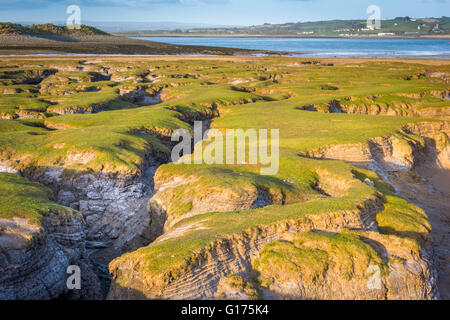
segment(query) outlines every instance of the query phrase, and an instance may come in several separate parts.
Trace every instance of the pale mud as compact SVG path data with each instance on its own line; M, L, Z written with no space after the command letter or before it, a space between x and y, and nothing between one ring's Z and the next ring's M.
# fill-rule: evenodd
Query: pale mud
M318 159L332 159L345 161L355 166L377 172L381 178L393 186L397 194L413 204L423 209L426 213L432 226L431 238L432 248L430 248L438 275L438 287L441 299L450 300L450 238L449 234L450 220L449 216L450 210L450 157L448 148L444 145L439 137L443 135L448 136L449 132L447 123L438 124L434 123L424 123L405 127L405 131L424 138L425 145L408 142L409 146L399 143L398 138L377 138L370 141L368 146L364 144L346 145L338 145L319 149L305 156Z
M396 188L397 193L410 202L422 208L428 215L432 228L431 238L432 236L435 263L438 273L438 287L441 299L450 300L450 205L449 201L450 197L450 170L431 168L423 166L416 169L416 171L420 176L420 178L415 178L411 175L406 173L393 175L390 175L391 184Z
M356 58L317 58L323 63L333 63L336 65L347 65L350 63L359 64L371 62L377 63L382 62L390 63L395 62L410 64L415 64L419 63L423 65L438 66L443 66L450 65L450 60L446 59L408 59ZM187 60L191 61L195 60L206 61L228 61L246 63L256 61L261 61L261 59L257 57L247 56L168 56L161 55L159 56L150 56L146 57L140 56L127 56L127 61L131 62L140 61L183 61ZM123 62L123 57L117 56L99 57L96 59L92 59L93 57L89 55L80 55L76 58L90 60L89 63L101 63L105 61L116 61ZM73 56L66 56L62 55L58 56L45 57L41 56L26 56L27 60L33 60L44 61L48 60L55 61L62 61L73 60ZM17 60L17 56L3 56L1 60ZM284 59L289 60L292 58L286 57L275 57L280 60ZM312 60L309 58L305 58L301 60Z
M426 213L432 226L431 238L433 247L433 253L434 261L438 274L438 288L441 300L450 300L450 205L449 201L450 197L450 170L437 168L427 163L415 167L415 173L408 171L399 171L383 172L385 176L384 179L390 183L394 188L396 193L409 202L423 209ZM355 166L370 169L367 165L359 163L353 163Z

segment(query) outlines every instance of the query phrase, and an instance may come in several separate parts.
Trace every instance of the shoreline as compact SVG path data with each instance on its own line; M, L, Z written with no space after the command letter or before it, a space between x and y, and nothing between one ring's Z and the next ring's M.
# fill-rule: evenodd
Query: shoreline
M436 61L450 61L450 53L446 55L439 54L435 55L411 55L399 53L398 55L384 55L381 53L371 55L364 52L352 52L347 53L326 51L320 52L276 52L278 51L259 53L238 53L226 55L220 54L187 53L167 54L121 54L109 53L103 54L91 53L68 53L55 51L25 50L18 53L13 50L0 50L0 58L23 58L27 57L42 58L96 58L109 58L176 58L201 58L219 58L223 57L236 58L266 58L274 57L296 59L318 59L325 60L329 59L348 60L365 60L369 61L374 60L396 60L419 61L429 60Z
M131 58L131 61L138 60L148 60L152 61L159 60L175 61L180 60L210 60L239 61L247 61L250 59L271 59L276 58L281 59L292 60L296 59L302 61L309 61L310 58L302 57L276 56L267 56L263 57L255 56L226 56L222 55L212 56L200 56L178 55L158 55L146 56L130 55L125 57ZM401 58L363 58L355 57L351 58L337 57L328 57L326 58L318 58L316 59L326 63L331 63L338 64L351 62L358 63L374 61L379 62L387 62L392 61L408 63L415 63L420 61L422 64L431 65L450 65L450 59L413 58L409 59ZM13 60L19 58L27 58L33 60L49 59L70 60L74 58L107 58L113 60L119 60L123 58L123 56L111 55L76 55L76 56L60 54L61 55L44 56L46 55L31 55L1 56L2 59L9 60Z
M450 51L429 52L425 50L413 51L389 50L355 50L335 51L331 49L327 51L302 48L292 48L294 51L278 50L283 48L271 48L272 50L266 48L254 49L234 48L232 43L225 46L211 46L207 43L199 44L173 44L160 42L164 37L138 37L132 37L102 36L78 38L74 37L72 41L62 41L50 38L46 39L28 36L0 36L0 56L64 56L120 56L124 57L135 56L240 56L248 57L267 56L279 56L316 59L321 58L364 58L373 59L377 58L402 59L441 59L446 60L450 59ZM264 37L241 37L241 39L264 39ZM307 37L301 39L326 39L326 37L315 38ZM283 39L273 36L265 39ZM229 39L237 39L240 37L236 35ZM300 39L297 37L289 37L285 39ZM209 38L206 35L196 39ZM219 39L225 39L225 37L212 37ZM371 36L370 40L379 39ZM186 38L186 35L178 38Z
M371 57L357 54L353 55L348 55L330 54L321 56L320 54L298 53L291 53L285 54L281 53L267 54L241 54L230 55L186 54L161 55L129 54L88 54L68 53L66 54L57 52L53 53L28 53L18 54L14 53L10 54L2 54L0 50L0 58L21 58L25 57L50 58L66 58L99 57L122 58L126 57L145 58L162 58L166 57L195 58L205 58L228 57L254 58L275 57L297 59L345 59L349 60L353 59L374 60L425 60L446 61L450 61L450 54L448 57L440 55L434 58L429 56L423 55L414 56L400 55L396 57L389 56L385 57L377 55Z
M411 57L407 56L389 57L375 56L371 57L354 55L331 55L323 56L304 53L305 54L281 54L277 53L271 54L230 55L217 55L195 54L156 55L124 54L85 54L69 53L65 54L59 53L35 53L13 54L0 54L0 58L79 58L122 58L126 57L129 58L165 58L169 57L180 58L216 58L220 57L253 58L276 57L295 59L321 59L319 60L334 59L351 60L355 59L371 61L376 60L395 60L422 61L426 60L441 61L450 61L450 57L437 56L435 59L429 56L423 56Z
M237 34L174 34L170 33L166 34L161 33L157 34L142 34L134 33L130 34L122 33L111 33L112 35L124 37L142 38L149 37L157 37L159 38L170 37L189 38L187 37L198 38L267 38L280 38L313 39L317 38L318 39L410 39L433 40L450 40L450 35L433 35L413 36L409 35L401 36L393 35L387 36L370 35L346 36L318 35L259 35Z

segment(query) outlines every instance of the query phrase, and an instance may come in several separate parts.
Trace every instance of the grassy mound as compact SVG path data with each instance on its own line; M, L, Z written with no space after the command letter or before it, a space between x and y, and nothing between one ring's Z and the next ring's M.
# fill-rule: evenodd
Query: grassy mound
M260 208L227 212L205 212L177 221L172 229L179 232L120 258L111 264L116 265L125 259L138 260L136 269L148 282L163 283L175 279L195 265L195 261L219 241L259 234L261 229L286 222L307 226L313 221L326 222L333 217L366 210L369 203L384 202L384 207L375 217L381 239L402 239L407 250L418 252L431 230L423 211L400 198L372 172L357 169L342 161L321 161L298 156L308 151L326 146L365 143L374 138L396 135L406 124L422 121L430 114L436 120L444 120L450 108L444 92L447 88L446 77L450 72L450 66L443 62L439 65L378 60L356 61L318 62L285 58L245 58L225 59L139 59L124 63L111 58L78 61L66 60L17 60L0 63L0 80L6 88L22 91L1 95L0 112L15 112L14 120L0 120L0 159L17 169L59 167L79 172L140 174L150 153L167 158L170 152L170 136L174 130L182 128L192 132L192 121L202 119L212 120L211 127L223 132L227 129L280 129L280 161L278 174L269 177L260 175L261 166L242 163L234 165L207 164L186 165L170 164L160 167L157 176L162 184L176 176L193 182L173 187L164 195L171 199L170 215L181 218L194 207L193 200L198 201L212 193L242 195L261 188L275 197L280 196L284 201ZM375 248L360 239L365 235L338 230L338 235L305 234L288 243L276 243L268 246L260 263L261 269L270 270L272 265L294 269L307 277L318 277L326 266L337 265L350 277L361 273L346 264L347 259L380 265L384 264ZM124 93L146 86L145 91L161 94L162 102L156 105L139 106L127 100ZM370 103L397 111L396 116L376 115L364 111ZM348 103L347 113L330 113L330 101L340 101L342 108ZM333 179L340 190L322 192L318 186L327 186ZM30 71L38 68L40 73L33 84L28 82ZM29 119L18 111L39 113L43 116ZM82 109L84 114L61 115ZM206 143L196 145L197 150L209 147ZM374 182L374 187L363 183L367 178ZM314 112L322 107L328 108L328 112ZM89 109L102 104L101 111ZM42 72L55 68L57 72ZM421 113L426 109L433 113ZM401 143L408 144L406 137Z
M80 28L76 29L72 29L65 26L59 26L52 24L36 24L29 26L23 26L19 24L5 22L0 24L0 35L43 35L66 36L78 36L101 35L108 35L108 33L102 31L96 28L90 26L84 25L80 25Z
M37 183L32 183L25 179L14 174L4 173L0 173L0 219L10 219L15 218L26 219L31 224L41 225L45 217L55 215L63 218L71 216L78 213L71 209L57 204L51 201L53 197L51 190Z

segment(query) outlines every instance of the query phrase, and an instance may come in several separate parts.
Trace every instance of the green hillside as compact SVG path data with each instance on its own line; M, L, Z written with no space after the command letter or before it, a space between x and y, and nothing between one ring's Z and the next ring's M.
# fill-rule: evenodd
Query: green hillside
M303 22L279 24L267 24L238 28L203 28L184 30L156 31L143 31L138 34L161 34L161 33L186 35L199 34L211 35L226 34L232 35L277 36L281 35L288 36L319 36L372 35L380 33L387 33L397 35L446 35L450 34L450 18L446 17L438 18L422 18L399 17L389 20L383 20L381 23L381 29L373 30L367 29L367 20L338 20L311 22Z
M70 29L66 26L59 26L52 24L41 24L37 25L25 26L8 22L0 22L0 35L42 35L65 36L75 36L104 35L108 35L108 34L96 28L89 26L81 25L79 29Z

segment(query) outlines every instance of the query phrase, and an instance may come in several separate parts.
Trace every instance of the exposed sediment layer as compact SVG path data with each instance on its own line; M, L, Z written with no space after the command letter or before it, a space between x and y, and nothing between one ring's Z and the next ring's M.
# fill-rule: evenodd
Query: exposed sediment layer
M37 225L21 218L0 219L0 300L33 300L54 299L64 297L70 299L102 299L103 295L100 290L99 280L92 270L92 266L85 249L85 229L83 219L79 213L74 212L65 216L53 215L45 218L43 225ZM73 264L81 269L81 290L69 290L67 286L67 268Z
M389 102L377 102L377 96L361 98L350 97L337 100L331 100L328 104L308 105L300 106L296 109L308 111L313 111L325 113L339 113L356 114L377 115L392 116L413 117L438 118L445 120L449 120L450 114L450 107L435 108L429 107L416 108L424 103L419 100L425 95L405 94L397 94L401 97L412 98L417 101L407 102L403 102L402 100ZM430 91L428 95L436 98L443 102L449 99L449 89L442 91Z
M63 168L48 168L34 171L30 169L23 172L24 176L33 181L37 181L51 188L55 194L56 201L60 204L70 207L81 212L86 222L87 234L87 240L92 241L102 242L107 246L113 246L120 251L125 251L129 247L134 248L149 242L148 227L151 221L147 211L147 203L153 192L153 175L158 165L155 160L149 160L141 176L125 175L83 173L67 171Z
M447 105L448 93L439 79L427 79L422 73L411 75L393 64L374 87L373 78L367 77L370 85L359 86L365 78L353 70L340 68L339 79L331 80L326 74L332 66L313 62L307 69L292 65L268 65L245 60L245 65L213 63L140 63L137 69L127 62L105 64L97 57L61 67L75 73L50 75L42 86L41 78L34 79L36 88L21 82L9 92L12 81L29 81L20 75L10 80L8 69L28 70L30 66L4 66L1 89L9 95L34 93L44 101L31 100L5 114L22 117L48 117L45 121L3 120L0 170L19 174L51 187L58 202L80 211L87 242L76 235L76 222L59 231L46 224L42 228L49 236L30 245L40 249L45 263L32 273L44 279L43 286L64 296L72 294L62 290L61 277L56 280L47 278L47 265L63 271L68 261L83 266L87 256L106 265L111 259L144 246L117 259L110 265L114 278L110 299L159 298L231 299L239 297L289 299L431 299L437 297L433 262L429 257L429 222L422 210L397 196L373 171L377 172L401 194L405 190L397 181L413 169L419 172L421 163L432 163L443 172L448 168L448 128L445 123L411 125L392 135L407 119L296 112L297 105L311 104L298 109L336 113L388 114L406 116L422 114L428 106L440 118ZM179 127L189 130L194 120L202 120L205 128L218 114L225 115L214 124L218 128L273 125L282 131L280 173L266 180L255 167L209 166L205 171L193 165L176 170L174 165L158 166L168 161L168 154L174 145L169 136ZM379 289L372 291L367 285L367 270L373 266L380 268ZM101 112L108 102L111 111L95 115L55 116L58 106L79 113ZM325 147L306 152L299 159L296 152L331 143L340 143L340 133L345 141L369 141L365 143ZM27 234L29 226L15 227L8 221L9 234ZM358 169L338 161L316 161L310 159L341 159L371 170ZM64 232L72 234L81 248L75 250ZM386 61L370 72L385 73ZM99 269L108 277L106 266L95 264L94 269ZM33 279L26 278L23 286L36 286ZM161 106L137 107L163 101ZM361 97L343 98L359 92ZM161 87L146 84L159 81ZM245 82L245 87L229 86ZM45 250L65 254L47 254ZM393 93L397 87L404 91ZM83 96L96 98L83 100Z
M192 176L179 176L175 174L168 175L160 170L156 172L155 181L155 193L150 202L150 213L153 222L152 225L153 233L158 236L171 230L173 226L184 219L210 212L226 212L259 208L274 204L283 205L286 197L280 190L273 190L270 192L259 186L251 184L233 188L219 187L209 189L206 195L203 190L197 190L196 186L202 187L202 183L200 177ZM180 211L180 205L185 204L187 208Z
M359 209L352 211L336 212L318 216L312 215L298 221L285 221L273 225L254 228L240 235L218 240L200 252L193 255L189 267L184 270L178 270L176 279L169 275L167 280L157 279L145 279L145 275L139 273L142 261L124 258L113 262L110 267L114 277L108 299L134 299L138 298L155 299L204 299L213 298L216 293L219 280L233 273L242 274L247 274L251 272L251 260L256 257L265 245L277 240L287 239L289 234L314 230L320 230L330 232L338 232L345 228L366 229L371 227L374 214L383 207L381 198L374 197L360 206L368 209ZM163 236L154 243L168 240Z
M45 168L45 170L27 169L21 172L7 165L2 166L2 171L22 174L31 180L36 181L51 188L55 195L55 201L82 213L72 221L48 219L44 228L30 229L20 221L16 222L4 221L8 232L0 234L1 240L5 240L6 244L1 246L7 257L0 281L0 292L5 294L0 299L54 299L63 295L75 299L102 299L106 293L101 292L99 282L90 258L91 253L96 253L99 249L110 248L104 253L97 253L94 259L104 263L128 250L134 250L151 242L150 225L150 218L148 210L148 202L153 193L153 175L159 163L152 159L148 163L141 176L125 175L114 175L70 172L61 168ZM68 291L66 284L67 275L66 270L69 265L80 266L83 278L83 291L78 290ZM25 234L29 233L30 239Z
M405 239L393 236L387 236L381 235L377 232L368 232L356 233L346 232L339 234L323 234L317 233L297 234L286 242L275 242L265 248L254 264L259 274L259 280L267 283L262 290L262 296L267 299L340 299L381 300L388 299L392 300L403 299L413 300L432 299L437 297L436 286L436 276L429 255L424 251L410 251L405 248ZM286 265L280 265L272 255L274 253L284 253L286 249L292 256L284 260ZM305 264L292 265L296 258L300 259Z
M416 164L426 158L434 161L435 165L445 168L449 168L449 150L448 137L450 133L450 123L446 121L444 122L431 122L417 123L405 126L402 132L395 136L381 137L372 139L367 143L325 146L299 155L316 159L340 160L350 162L362 163L367 162L375 162L388 171L409 170L414 168Z
M193 256L190 265L186 270L178 271L176 278L170 278L161 284L161 279L146 279L145 274L139 273L141 261L126 258L112 263L110 267L114 277L108 299L219 299L224 297L228 299L237 298L228 292L224 292L220 284L222 280L233 274L238 274L250 282L255 273L253 262L260 257L265 245L280 241L288 241L301 232L324 232L328 233L339 232L346 228L365 230L369 227L363 216L374 218L375 213L381 209L382 201L379 199L365 204L368 209L351 212L339 212L306 218L299 221L286 221L272 225L253 229L243 234L219 240ZM402 257L403 262L388 263L389 277L383 278L381 288L374 291L367 287L367 281L364 275L357 279L342 279L338 270L328 270L323 281L304 282L292 283L288 281L277 281L278 289L264 290L260 298L283 299L390 299L431 299L436 297L436 280L432 265L426 252L407 253L399 254L402 249L400 239L394 237L378 239L376 233L370 233L376 241L382 241L385 259ZM370 267L363 265L362 269Z
M348 229L353 230L355 239L368 244L377 252L385 268L385 274L380 276L379 285L374 291L367 283L367 275L363 273L372 265L363 264L357 267L364 271L355 271L351 279L343 277L339 268L331 267L321 273L319 278L308 280L301 275L279 279L271 277L274 284L260 288L263 298L290 299L434 299L439 297L437 290L437 276L431 255L430 238L424 235L422 246L415 245L413 241L408 245L402 242L409 240L393 235L385 235L369 230L377 230L376 214L383 211L383 197L376 196L364 204L359 205L355 211L336 212L306 217L297 221L284 221L273 225L255 227L241 234L220 239L189 257L189 263L185 269L169 271L159 278L148 277L144 262L132 255L124 256L110 263L110 270L114 276L108 299L206 299L226 297L233 298L233 294L225 291L220 281L236 273L251 283L256 271L253 263L262 256L265 246L280 241L291 241L299 234L311 232L315 234L333 234ZM447 123L437 123L431 126L429 142L422 137L403 132L393 136L376 138L365 144L333 146L319 149L303 155L311 158L341 160L365 164L386 178L388 172L408 171L414 169L420 158L446 154L448 143L443 144L436 148L436 135L446 131ZM326 194L337 197L345 195L347 186L343 183L331 188L326 172L320 172L322 181L317 184ZM167 234L156 240L155 244L166 241L183 233L186 225L172 230ZM425 135L428 124L417 124L409 129ZM331 260L336 259L331 252L325 250ZM414 247L413 251L404 250L409 246Z
M81 212L86 223L84 226L86 234L88 251L92 258L101 263L107 263L112 259L128 251L132 251L146 245L157 237L151 233L151 219L148 206L149 199L153 196L154 185L153 177L159 165L168 161L168 153L160 150L146 157L139 174L117 174L100 172L69 170L64 167L73 164L83 164L95 159L95 154L87 152L79 153L67 153L64 166L58 167L36 167L22 166L18 169L13 168L18 164L7 161L1 163L0 171L18 173L30 180L38 182L52 189L55 195L55 201L62 205L72 208ZM124 98L138 104L161 103L160 97L161 91L157 92L155 97L151 97L144 87L138 90L132 89L119 92ZM219 104L214 103L205 107L202 111L187 114L179 113L179 117L184 121L191 123L196 120L210 119L218 114L217 108ZM136 134L147 134L155 137L170 148L173 144L170 140L171 131L154 129L150 130L142 128Z
M372 139L368 144L346 145L341 145L326 147L309 152L307 156L319 159L336 159L350 162L356 165L376 171L383 179L391 184L397 193L412 203L424 209L433 225L432 240L427 247L427 254L435 257L431 259L439 274L439 285L440 297L446 300L449 296L450 288L448 281L448 242L446 232L448 225L447 220L448 207L446 203L448 196L448 183L443 182L449 178L450 162L450 146L449 142L450 130L450 125L448 121L410 123L404 127L400 136Z

